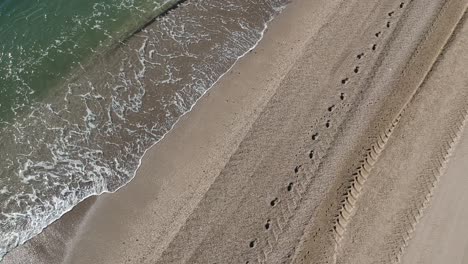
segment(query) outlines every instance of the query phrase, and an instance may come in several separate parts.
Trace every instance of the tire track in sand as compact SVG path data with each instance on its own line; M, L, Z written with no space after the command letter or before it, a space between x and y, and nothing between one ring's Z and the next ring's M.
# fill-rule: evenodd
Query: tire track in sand
M331 236L334 241L334 251L333 262L336 263L338 254L339 254L342 240L346 233L348 224L352 221L357 204L363 190L368 177L372 176L371 173L374 166L379 159L395 129L398 125L405 111L410 104L420 85L427 75L439 54L455 28L463 13L466 6L466 1L447 1L442 7L433 21L428 30L425 38L415 51L409 65L417 68L418 64L418 55L423 57L425 53L432 54L435 46L440 47L429 64L426 71L421 73L421 81L415 88L413 93L398 115L384 132L380 136L377 141L367 149L367 153L362 160L360 166L356 169L347 182L346 191L342 196L341 205L336 213L330 230ZM374 36L379 37L382 32L377 32ZM454 143L447 144L450 149ZM445 155L441 160L446 160ZM389 16L394 15L390 11ZM313 259L311 263L317 263ZM305 257L299 260L304 261Z
M403 211L398 219L402 219L398 229L394 230L400 237L388 244L388 248L394 248L390 254L390 260L384 263L390 262L397 263L399 262L406 246L417 223L421 217L425 207L429 204L429 200L436 185L444 170L451 153L459 138L466 122L467 113L466 98L458 104L459 111L457 114L450 116L452 125L448 130L446 138L443 141L443 146L432 161L426 172L419 176L420 182L420 188L419 193L407 210ZM399 115L390 128L384 135L385 143L382 147L382 142L378 143L376 148L374 145L365 159L362 166L355 175L357 178L352 180L345 201L336 218L333 231L335 242L335 256L334 261L336 262L341 249L341 242L346 233L348 224L353 220L353 216L359 203L358 199L366 186L364 185L367 180L365 176L369 177L371 170L375 167L376 161L380 156L393 132L400 122L402 115ZM462 1L453 1L445 3L436 18L431 30L430 34L441 34L437 31L448 26L453 24L447 32L452 33L460 22L466 6L466 2ZM412 106L414 94L410 102L406 105L402 112ZM438 29L436 25L442 25ZM350 237L355 234L349 234Z

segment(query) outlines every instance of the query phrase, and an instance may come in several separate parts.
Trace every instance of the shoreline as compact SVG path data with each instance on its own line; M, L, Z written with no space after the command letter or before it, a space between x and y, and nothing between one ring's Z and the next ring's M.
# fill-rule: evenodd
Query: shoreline
M120 183L125 182L125 184L132 180L135 175L133 168L136 168L136 170L140 167L141 163L142 156L144 156L144 154L140 157L141 152L138 152L137 157L133 160L130 161L132 166L130 172L127 177L121 177L125 180L119 181L115 181L113 184L114 186L105 185L101 186L98 182L91 191L94 193L90 195L89 192L84 191L83 193L77 192L79 194L74 194L74 198L66 200L66 205L58 205L57 207L65 208L64 212L58 210L50 211L46 220L45 221L43 217L40 221L34 222L33 226L40 226L40 228L35 228L25 229L24 233L27 235L17 235L21 238L20 243L22 244L25 239L29 237L33 234L37 234L37 232L41 232L43 228L43 225L47 224L48 226L52 222L59 218L65 213L72 209L76 205L76 201L82 201L88 197L96 195L101 195L104 193L110 193L114 192L122 187ZM254 41L257 46L257 44L266 29L268 22L275 17L271 13L267 22L262 20L262 23L258 25L258 31L255 32L257 36L260 35L260 37L258 40L255 36L252 43L249 43L249 45L243 47L241 50L242 52L246 52L238 57L236 53L236 56L231 57L232 61L229 61L234 63L247 54L253 47L249 47ZM179 114L184 115L188 112L190 112L194 105L201 98L197 95L194 100L188 97L188 100L193 100L189 102L195 101L194 103L189 105L188 109L184 108L181 112L177 112L173 123L172 119L167 127L161 127L161 131L164 133L161 138L151 145L153 146L158 143L162 139L163 139L166 133L166 128L169 132L174 126L180 118ZM221 79L227 72L221 73L227 69L233 68L230 63L225 66L229 66L222 69L218 74L222 74L213 80L214 81L213 85ZM140 50L146 47L147 42L145 40L142 47L141 45ZM147 145L141 148L145 154L148 149L146 149ZM143 70L139 72L146 72L146 65L143 65ZM58 114L50 108L52 113L50 113L51 115ZM206 92L205 90L200 93L202 97ZM94 58L98 61L100 60L99 55ZM113 182L111 177L105 179L109 180L109 182ZM114 51L111 49L107 52L110 54ZM69 103L67 98L68 94L65 96L65 100ZM112 151L103 151L106 153L112 153ZM87 110L91 111L86 103ZM152 53L150 51L149 55L150 58ZM63 109L67 112L68 112L68 109ZM161 135L156 133L158 137ZM108 191L109 188L113 191ZM10 244L17 243L16 241ZM133 46L137 49L139 47ZM112 62L110 59L108 62ZM147 80L150 78L144 78ZM53 98L49 98L52 100L53 102ZM112 175L117 175L115 174L109 174ZM83 82L84 80L86 78L83 78ZM211 88L211 87L207 89L209 90ZM85 198L83 200L83 197L87 197ZM212 87L211 81L210 84ZM50 221L51 218L53 221ZM246 51L246 49L250 49ZM265 18L268 19L268 17ZM135 43L132 44L135 45ZM109 117L110 119L110 114Z
M466 38L460 32L466 32L466 0L436 1L430 3L420 0L395 2L390 0L365 3L361 1L323 0L313 1L300 0L291 2L271 23L256 47L245 54L199 100L158 143L145 152L134 178L116 192L103 194L81 203L37 236L5 256L4 263L64 264L95 263L295 263L399 263L409 241L409 255L429 245L424 243L435 218L422 219L420 232L418 222L447 163L463 160L463 155L449 159L468 112L466 81L467 62L461 54L466 50ZM443 208L456 194L449 198L435 200L435 214L444 214ZM440 184L446 191L451 182ZM415 227L414 241L410 240Z
M268 99L273 93L279 81L276 77L287 72L287 67L291 67L293 62L299 55L301 50L305 45L300 34L309 31L317 30L316 25L308 29L304 24L301 31L289 33L282 37L278 37L275 33L268 33L268 38L264 40L265 36L262 37L253 48L240 57L234 65L224 74L217 81L200 99L192 108L179 118L170 131L159 141L149 148L141 160L149 160L148 156L155 156L149 152L156 152L155 148L163 142L167 141L166 136L173 134L182 134L187 138L187 132L176 132L184 129L191 130L183 123L194 123L190 119L207 119L200 116L200 111L205 111L205 117L213 119L213 114L208 113L214 104L218 104L215 100L220 102L236 99L236 96L240 96L244 104L246 103L250 104L250 109L244 115L242 123L246 122L251 124L262 108ZM51 237L69 242L67 239L73 240L74 233L69 237L61 237L56 231L70 228L74 229L95 212L97 206L99 206L99 200L106 199L111 200L112 196L124 189L135 180L135 176L130 182L116 190L116 192L106 192L102 194L92 196L87 198L62 216L62 217L44 229L41 233L25 243L16 248L7 254L4 259L4 263L17 263L18 259L29 258L30 254L34 255L38 253L35 257L39 259L43 258L44 263L54 263L60 261L48 259L50 252L36 252L35 248L43 244L48 244L53 242L48 238ZM236 91L237 78L234 74L250 75L250 80L243 80L251 85L255 85L258 78L253 74L249 74L250 68L255 68L255 64L258 64L257 54L262 52L269 55L259 55L261 59L261 63L267 66L265 71L269 73L262 78L261 85L255 89L257 94L266 98L251 99L247 98L246 92L250 93L249 89L243 89L243 91ZM281 19L280 16L288 16L284 20L294 20L294 14L284 14L280 13L273 21L270 21L270 26L266 27L263 33L271 31L286 31L283 29L289 27L275 21ZM281 47L274 43L275 40L280 39L287 40L289 36L299 40L293 45L294 52L291 52L291 48L285 44ZM245 125L237 124L237 130L243 130L245 134L249 125ZM276 57L277 64L264 61L271 56ZM147 178L148 172L141 172L142 161L135 175L145 174ZM61 251L65 253L67 245L60 243ZM218 100L206 97L212 97L212 93L218 94ZM222 121L226 122L226 115L232 115L233 113L228 114L224 113L222 117ZM57 251L57 244L50 247ZM285 8L289 10L289 5L296 5L296 3L291 3ZM233 139L237 137L231 131L231 136ZM278 69L274 69L277 65L282 65ZM224 107L215 106L218 109L223 109ZM271 29L272 26L280 29ZM234 141L239 141L240 136ZM168 176L160 176L164 179ZM301 23L295 22L297 26ZM196 110L201 107L203 110ZM74 232L79 232L79 230L74 230ZM294 13L297 13L297 7ZM250 66L241 66L245 64ZM172 142L177 140L171 139ZM304 19L304 15L300 18ZM251 65L253 61L257 61ZM177 137L173 135L172 138Z

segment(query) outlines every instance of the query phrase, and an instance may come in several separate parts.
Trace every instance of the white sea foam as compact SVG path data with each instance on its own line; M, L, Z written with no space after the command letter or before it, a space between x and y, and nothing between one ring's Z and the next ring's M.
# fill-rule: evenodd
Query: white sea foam
M0 176L8 175L11 180L0 191L0 202L3 209L0 215L1 234L0 247L0 256L39 233L48 225L87 197L117 190L130 181L139 167L143 156L149 148L161 140L183 115L190 111L198 100L241 58L257 45L264 33L268 23L287 3L282 0L260 1L246 0L240 4L238 0L223 1L210 0L201 2L186 2L180 8L161 18L130 39L115 52L81 72L81 76L70 80L59 94L50 97L47 102L36 103L32 111L1 131L5 136L0 140L8 151L0 154L1 159L9 162L5 170L0 172Z

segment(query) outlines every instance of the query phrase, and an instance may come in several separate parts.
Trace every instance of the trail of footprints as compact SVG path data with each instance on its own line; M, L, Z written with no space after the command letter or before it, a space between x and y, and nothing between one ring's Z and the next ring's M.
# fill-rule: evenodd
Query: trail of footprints
M246 260L244 264L253 264L253 261L260 263L265 263L269 254L272 252L281 234L298 206L312 179L311 170L305 171L302 164L294 167L293 171L295 176L293 179L286 182L283 189L279 190L279 195L268 202L268 206L273 210L279 211L279 217L265 219L263 225L264 235L258 238L253 238L247 242L248 246L251 250L256 250L257 259L255 260ZM401 118L401 113L393 122L390 128L381 135L376 143L367 150L367 154L362 161L361 166L357 168L348 186L347 191L343 196L339 213L336 217L331 231L338 245L348 222L349 218L352 214L356 200L362 189L362 185L366 180L373 165L379 156L393 130ZM398 8L387 13L387 20L383 29L374 33L376 41L372 43L369 49L369 54L376 53L378 46L378 40L382 38L386 32L392 25L392 21L406 5L405 0L399 3ZM353 77L343 77L341 81L339 96L339 103L343 104L346 100L346 94L343 90ZM360 73L363 66L360 62L368 53L364 51L356 55L356 60L357 64L352 70L352 74L356 75ZM316 154L321 149L313 149L306 153L313 166ZM335 103L326 109L328 113L324 116L331 115L337 107ZM320 137L320 132L313 132L311 138L312 142L317 142ZM327 129L333 126L331 118L326 118L326 122L322 125Z
M367 152L360 162L361 164L354 171L345 189L346 190L342 197L340 208L338 212L334 217L332 228L330 231L335 242L335 256L347 226L356 208L355 206L358 198L361 194L364 185L374 165L379 157L395 128L398 124L407 106L405 106L391 124L379 137L375 143L370 146L366 151ZM396 17L396 11L392 10L387 15L389 19ZM377 38L382 37L385 31L378 31L373 35ZM374 43L371 47L371 51L376 51L379 43ZM389 20L385 23L385 28L390 28L393 22ZM405 2L401 2L399 5L399 9L403 9L405 6ZM357 55L358 60L365 54L363 53Z

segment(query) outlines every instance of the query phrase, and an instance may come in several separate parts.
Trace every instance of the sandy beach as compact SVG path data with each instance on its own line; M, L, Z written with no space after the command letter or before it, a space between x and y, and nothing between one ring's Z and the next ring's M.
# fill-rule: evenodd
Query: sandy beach
M465 129L460 142L447 166L446 173L442 177L438 186L435 190L428 208L420 222L419 222L406 252L402 259L402 263L413 263L417 264L428 263L468 263L468 256L467 252L468 244L468 231L465 226L465 220L468 216L465 206L468 200L466 189L468 179L467 175L468 171L468 130Z
M35 237L6 255L2 263L60 264L91 263L250 263L467 263L468 228L463 225L468 211L464 206L467 197L468 131L465 127L468 110L468 29L466 0L392 1L294 0L270 25L259 45L239 61L160 142L147 152L134 180L117 192L87 199Z

